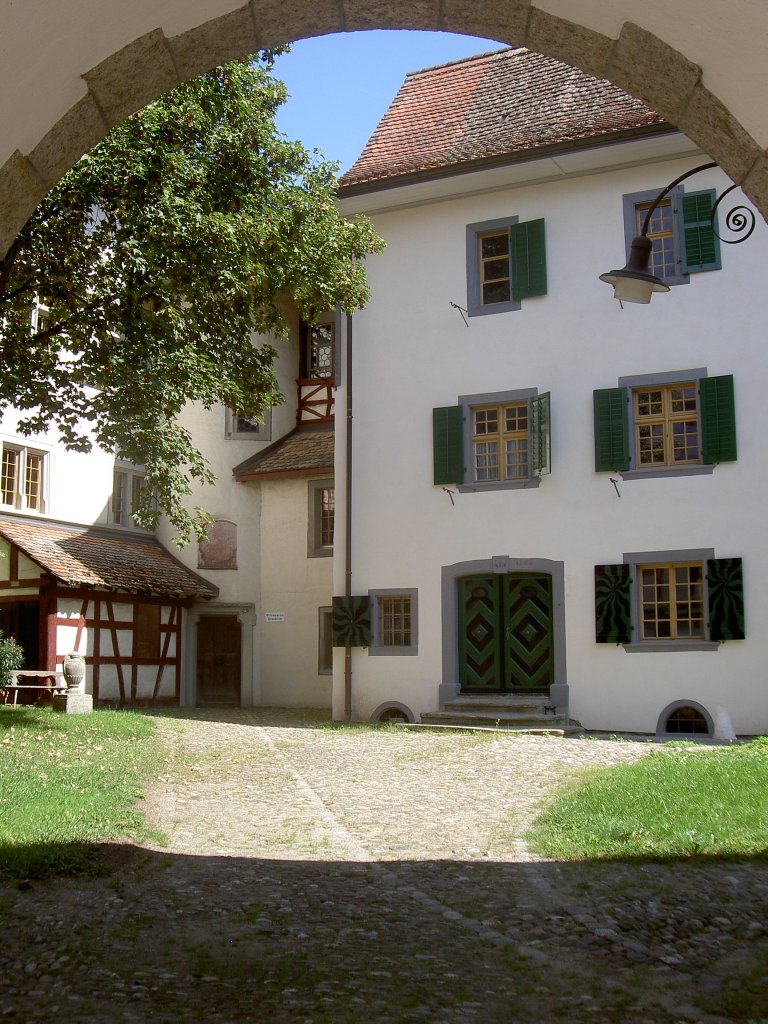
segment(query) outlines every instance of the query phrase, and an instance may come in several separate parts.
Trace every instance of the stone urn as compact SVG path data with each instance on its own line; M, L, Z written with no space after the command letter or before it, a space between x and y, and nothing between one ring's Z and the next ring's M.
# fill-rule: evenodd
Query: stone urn
M86 668L85 658L76 651L65 656L63 662L63 671L68 693L84 693L84 687Z

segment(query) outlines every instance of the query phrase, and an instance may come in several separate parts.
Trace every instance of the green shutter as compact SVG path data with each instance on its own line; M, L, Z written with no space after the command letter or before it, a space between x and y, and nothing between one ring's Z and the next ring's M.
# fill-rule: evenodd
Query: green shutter
M551 437L550 414L550 392L534 397L531 401L531 419L530 434L531 456L531 475L540 476L551 473Z
M434 484L459 484L464 483L463 409L460 405L433 409L433 438Z
M593 392L595 445L595 468L597 472L627 470L629 466L628 411L628 392L626 388L618 387L607 389L598 389Z
M702 459L705 465L737 460L735 409L733 375L724 375L719 377L702 378L699 383L700 409L702 429Z
M745 638L742 558L721 558L707 560L707 572L709 615L709 635L711 640L720 641Z
M631 584L630 567L625 564L595 565L595 601L596 643L629 643L632 639L631 608L630 594Z
M520 301L525 298L547 294L546 252L545 243L544 219L510 225L510 244L512 279L512 297L514 301Z
M683 273L693 273L721 269L720 245L710 219L717 192L713 189L681 195L677 209L680 238L680 247L681 269Z
M344 596L332 598L332 621L333 647L369 647L371 643L371 617L370 598L366 595L348 597Z

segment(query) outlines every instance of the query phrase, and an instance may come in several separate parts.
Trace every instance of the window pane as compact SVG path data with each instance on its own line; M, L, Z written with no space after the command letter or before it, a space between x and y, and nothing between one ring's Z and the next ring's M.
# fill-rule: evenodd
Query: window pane
M498 446L497 442L480 442L474 445L475 461L475 479L479 481L486 480L496 480L499 478L498 465Z
M18 450L4 448L2 456L2 498L3 504L15 506L16 504L18 491L18 477L20 454Z
M309 328L309 376L314 377L328 377L333 376L333 361L335 328L333 324L316 324Z
M481 244L481 257L483 260L494 257L504 256L508 256L509 252L509 235L506 231L498 234L482 236L480 240Z
M409 646L411 642L411 596L382 596L378 598L379 608L379 643L383 646Z
M26 452L25 492L26 505L28 509L42 511L42 484L43 456L38 453Z
M321 490L320 501L320 542L321 546L332 546L334 537L335 494L333 488L325 488Z
M511 292L508 281L489 284L483 284L482 293L483 304L488 304L509 301Z

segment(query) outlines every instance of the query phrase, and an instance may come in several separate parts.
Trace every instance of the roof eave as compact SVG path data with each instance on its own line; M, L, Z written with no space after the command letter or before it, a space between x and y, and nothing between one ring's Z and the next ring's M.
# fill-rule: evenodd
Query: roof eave
M667 121L656 124L609 132L602 135L556 143L504 154L397 174L387 177L381 177L347 185L340 184L337 194L340 200L414 184L460 176L469 173L506 166L516 165L579 150L595 149L633 140L671 134L679 134L679 129Z

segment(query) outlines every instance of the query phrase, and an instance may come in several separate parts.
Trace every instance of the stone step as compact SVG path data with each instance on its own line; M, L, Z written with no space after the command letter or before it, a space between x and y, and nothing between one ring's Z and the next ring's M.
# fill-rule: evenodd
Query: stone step
M545 708L551 707L551 702L548 696L543 695L523 696L514 695L495 698L471 697L459 697L445 703L442 709L462 712L483 711L509 713L518 713L532 710L543 714Z
M514 711L497 709L489 710L447 710L421 714L421 723L427 725L440 725L460 727L476 727L530 730L544 730L563 729L569 725L565 716L533 711Z

